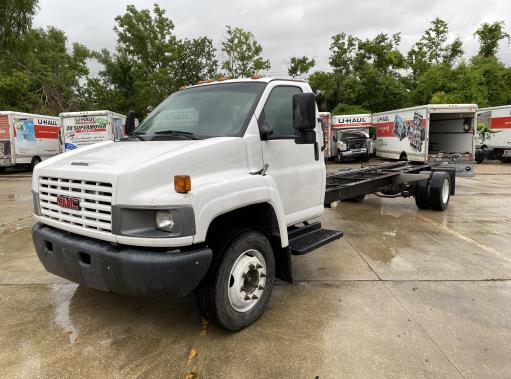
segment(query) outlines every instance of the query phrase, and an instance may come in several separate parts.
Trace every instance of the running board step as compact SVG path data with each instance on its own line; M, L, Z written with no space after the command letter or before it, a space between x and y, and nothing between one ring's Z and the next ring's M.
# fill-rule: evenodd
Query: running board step
M319 229L311 230L309 229L304 233L297 236L293 236L289 241L289 245L291 250L291 254L296 255L303 255L308 253L318 248L342 237L343 233L339 231L326 229Z

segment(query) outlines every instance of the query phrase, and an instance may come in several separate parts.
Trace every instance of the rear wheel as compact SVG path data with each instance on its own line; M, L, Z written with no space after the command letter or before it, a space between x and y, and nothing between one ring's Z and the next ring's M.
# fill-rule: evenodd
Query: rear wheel
M414 195L416 204L419 209L430 209L429 194L429 184L430 178L418 181L415 184L415 193ZM421 171L420 174L430 174L430 171Z
M483 149L476 149L475 154L475 160L478 165L484 161L485 153Z
M407 154L404 152L403 152L400 154L399 161L405 161L409 160L407 158Z
M362 202L365 198L366 196L367 195L363 194L355 197L343 200L343 201L348 202L354 202L358 203Z
M447 209L450 198L451 187L451 183L449 174L445 172L441 171L435 171L431 176L430 182L429 199L430 207L434 210L443 211Z
M33 171L33 170L37 164L41 163L41 159L38 157L33 157L29 166L29 170L32 171Z
M275 271L275 263L272 248L267 238L259 232L249 231L240 234L233 238L218 252L208 277L197 291L197 299L202 315L207 319L218 322L222 327L231 331L239 331L256 321L264 310L269 300L273 286Z

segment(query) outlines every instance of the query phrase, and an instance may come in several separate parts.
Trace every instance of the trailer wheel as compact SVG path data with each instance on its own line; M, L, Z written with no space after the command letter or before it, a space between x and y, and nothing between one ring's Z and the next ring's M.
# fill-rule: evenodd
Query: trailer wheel
M445 172L441 171L435 171L431 176L430 182L429 197L430 206L433 210L442 211L446 210L450 199L451 185L449 174Z
M211 268L208 277L197 291L197 300L202 316L211 321L215 321L227 330L238 331L248 326L257 320L264 310L269 300L273 287L275 271L275 263L272 248L267 238L261 233L249 230L238 235L229 242L219 251Z
M40 158L36 156L37 157L33 157L29 166L29 170L31 171L35 170L34 169L37 164L41 163L41 159Z
M409 160L407 158L407 154L404 152L403 152L400 154L399 161L405 161Z
M362 155L360 160L361 162L365 162L369 161L370 157L371 156L367 153L363 155Z
M415 193L414 195L416 204L419 209L430 209L429 192L429 185L430 179L426 179L415 182ZM430 174L430 171L421 171L420 174Z

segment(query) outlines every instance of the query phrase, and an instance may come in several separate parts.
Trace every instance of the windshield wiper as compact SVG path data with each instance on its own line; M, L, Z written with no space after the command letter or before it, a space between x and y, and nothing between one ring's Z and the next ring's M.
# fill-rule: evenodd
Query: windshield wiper
M178 136L180 137L184 137L188 139L192 139L196 140L201 138L193 134L195 133L182 131L172 130L164 130L162 131L158 131L154 132L154 134L161 135L161 134Z
M140 135L142 134L146 134L144 133L133 133L129 135L130 137L133 136L137 138L142 141L147 141Z

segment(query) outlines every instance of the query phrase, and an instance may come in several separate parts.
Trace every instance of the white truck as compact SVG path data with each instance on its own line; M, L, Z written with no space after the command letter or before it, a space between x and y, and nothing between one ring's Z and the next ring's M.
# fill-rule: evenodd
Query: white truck
M490 159L497 159L504 163L511 162L511 105L502 106L487 108L480 108L477 114L477 127L478 131L476 135L476 148L481 150L477 151L476 162L481 163L485 158Z
M114 139L119 140L124 136L124 126L127 116L106 110L100 110L98 111L70 112L62 113L59 115L62 121L63 133L63 139L64 151L70 151L80 147Z
M332 116L331 130L331 137L330 142L332 145L333 154L338 162L343 162L348 159L357 159L363 162L368 161L373 151L374 142L370 135L371 122L372 118L371 114L355 114L351 115L336 115Z
M416 162L424 162L456 167L457 175L462 176L474 176L473 167L475 156L475 146L474 142L477 105L473 104L434 104L396 110L373 114L373 124L377 129L376 156L386 158Z
M16 167L23 166L32 169L39 163L44 160L60 153L60 119L56 117L18 112L6 111L0 111L0 172L9 167Z
M313 93L307 82L292 80L255 78L211 82L190 87L174 93L153 110L134 132L134 114L128 114L126 129L128 136L119 141L109 141L87 146L61 155L36 166L32 183L35 223L32 232L35 249L42 264L50 272L89 287L124 294L182 296L195 290L199 308L205 317L232 331L240 330L255 321L262 313L270 297L275 276L292 283L291 256L305 254L342 236L340 231L323 229L318 221L326 207L339 200L356 200L367 193L377 193L383 196L415 196L419 208L446 209L456 183L452 172L435 170L427 165L416 167L402 162L326 175L321 127Z

